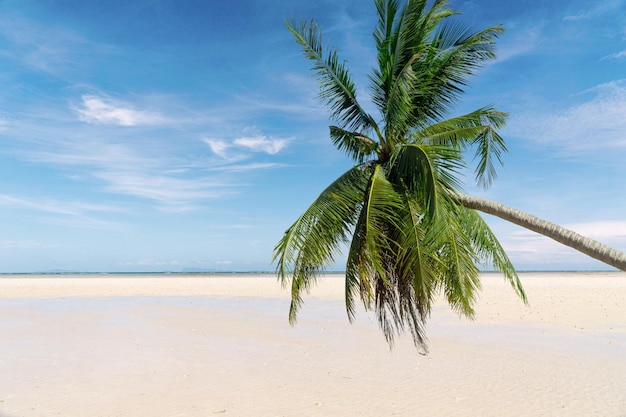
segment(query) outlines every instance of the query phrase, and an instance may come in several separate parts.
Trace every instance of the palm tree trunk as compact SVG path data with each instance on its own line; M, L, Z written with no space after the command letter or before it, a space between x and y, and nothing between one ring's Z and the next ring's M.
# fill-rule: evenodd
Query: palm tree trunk
M536 217L518 210L493 201L471 196L458 194L455 197L462 206L489 214L511 222L525 228L546 236L602 262L626 272L626 254L616 250L601 243L555 224Z

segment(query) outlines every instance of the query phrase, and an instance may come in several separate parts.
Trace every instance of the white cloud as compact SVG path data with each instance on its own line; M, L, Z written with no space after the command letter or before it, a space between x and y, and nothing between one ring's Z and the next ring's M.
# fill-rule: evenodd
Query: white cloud
M601 221L578 223L571 224L564 226L580 234L594 239L606 241L612 241L619 239L626 238L626 220L613 220L609 221Z
M58 165L72 171L73 178L89 181L94 178L102 182L104 191L143 198L157 202L160 209L168 211L184 211L196 209L195 202L218 198L235 193L233 189L234 181L217 175L206 176L206 166L195 167L185 159L179 159L168 156L161 156L167 151L160 148L157 143L151 148L155 155L147 155L145 149L134 148L132 144L110 143L94 139L78 141L69 140L65 143L57 142L54 150L36 151L28 151L27 158L32 161Z
M254 137L244 137L236 139L234 142L235 145L246 148L255 152L261 152L273 155L279 152L287 145L287 141L282 139L268 139L264 136L256 136Z
M195 201L219 198L233 193L228 182L212 182L205 178L198 178L194 179L160 175L154 173L128 170L98 171L93 175L107 183L106 191L140 197L159 202L164 211L186 211L195 209L191 202Z
M156 203L155 208L164 211L175 212L195 210L213 200L237 194L248 185L237 178L237 173L275 167L276 163L255 160L255 151L269 153L280 150L287 141L267 139L256 143L245 141L236 144L234 140L204 139L202 144L192 138L198 138L197 130L215 127L211 120L192 117L186 120L187 106L182 111L168 102L164 104L161 96L139 97L135 102L150 103L150 107L165 109L156 113L137 110L142 107L111 99L104 94L85 95L77 112L84 120L94 124L88 125L73 118L69 120L59 106L49 106L43 111L32 111L29 118L15 118L7 128L15 144L15 152L19 159L32 163L53 166L56 173L105 193L136 197ZM111 125L138 125L166 121L160 114L168 114L167 125L138 132L125 129L110 129ZM203 146L208 146L219 158L206 158ZM181 134L181 138L172 139L172 134Z
M502 62L528 53L536 49L537 45L542 41L542 24L520 30L515 31L510 39L505 35L502 40L498 45L496 62Z
M597 261L571 248L544 236L525 229L516 229L505 233L497 234L503 236L500 240L503 246L513 261L519 265L528 265L533 268L552 265L559 265L563 268L577 267L583 267L595 268L600 266ZM609 220L605 221L585 222L566 224L562 226L582 235L603 243L618 250L626 250L626 220Z
M231 147L231 145L222 140L210 139L206 138L202 140L207 144L208 144L212 152L218 156L227 159L228 157L226 150Z
M626 80L620 80L596 86L584 92L595 94L591 100L552 113L545 111L531 111L516 117L512 117L509 125L513 134L544 144L558 146L563 152L603 152L608 149L622 148L626 147Z
M268 139L265 135L254 136L237 138L230 143L223 140L207 138L202 139L209 147L214 154L230 162L240 161L249 157L248 152L264 153L269 155L273 155L278 153L287 146L288 141L284 139Z
M212 230L224 230L243 229L250 229L254 228L253 226L246 224L225 224L223 225L217 225L209 226L208 228Z
M574 21L586 19L590 18L592 15L591 11L585 11L587 12L582 12L578 14L565 16L563 19L567 21Z
M237 194L247 185L238 179L236 173L258 169L269 169L277 164L251 160L246 164L238 164L239 159L226 159L214 162L198 151L198 144L190 141L191 148L185 148L185 154L180 153L181 143L171 141L158 132L152 137L152 131L148 132L149 136L142 134L131 134L125 130L83 125L50 129L39 128L34 124L24 124L24 129L13 128L29 147L19 151L19 157L32 163L51 165L60 169L60 173L74 180L88 184L105 193L136 197L156 203L155 208L162 211L177 212L196 210L212 201ZM231 147L249 155L250 151L231 142L206 139L204 143L226 156Z
M49 150L29 150L26 154L26 158L31 161L62 165L89 166L101 169L126 170L131 168L145 170L161 168L159 161L144 155L140 156L128 144L109 143L86 137L81 142L70 138L66 141L51 141Z
M99 97L92 95L82 95L82 107L73 109L78 113L80 120L89 123L94 123L123 126L134 126L159 124L164 122L164 118L160 114L137 110L125 103L108 98Z
M619 59L626 58L626 50L622 50L622 51L611 54L604 57L601 59Z
M620 10L623 6L623 0L613 0L611 1L606 0L598 2L594 7L589 9L581 11L576 14L564 16L564 21L574 21L591 19L603 14L611 12L616 10Z
M244 172L262 169L267 169L280 167L284 166L283 164L271 163L250 163L248 164L233 164L222 166L209 168L210 171L229 172Z
M38 198L26 197L22 197L6 194L0 194L0 206L29 210L45 213L53 216L40 219L45 223L74 227L96 229L108 229L117 228L122 226L118 223L93 217L93 212L102 213L114 213L123 211L121 208L109 205L88 203L77 201L70 201L44 197Z
M0 241L0 249L4 250L11 249L29 249L34 248L49 247L49 246L37 241L32 240L28 240L20 241L12 240L10 241Z
M7 131L10 126L10 122L2 118L0 118L0 132L2 132Z
M58 200L50 198L27 198L6 194L0 194L0 206L34 210L57 214L70 215L82 215L88 212L117 212L121 211L119 208L108 205L101 205L74 201Z
M0 34L6 42L4 50L0 49L0 54L11 58L28 67L57 76L70 71L84 69L89 63L93 57L99 54L110 54L116 52L111 46L94 43L84 38L79 34L66 28L54 27L54 25L44 25L22 17L3 13L0 17Z
M326 107L319 101L319 89L314 81L310 77L299 74L288 73L284 75L281 80L281 87L285 92L289 93L289 99L273 100L264 95L262 96L256 96L251 94L243 95L235 95L238 110L242 108L251 113L261 112L282 113L286 113L305 118L308 120L317 119L321 122L327 121L328 113Z

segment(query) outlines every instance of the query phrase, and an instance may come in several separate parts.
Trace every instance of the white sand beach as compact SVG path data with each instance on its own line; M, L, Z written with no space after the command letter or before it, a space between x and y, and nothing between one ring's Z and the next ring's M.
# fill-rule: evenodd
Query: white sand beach
M485 274L475 322L459 318L444 304L437 305L428 326L430 354L419 356L408 335L397 340L394 350L389 349L372 313L358 312L355 324L348 323L343 304L343 281L339 275L326 275L306 300L297 325L291 328L287 320L289 296L272 275L32 276L0 276L0 417L211 416L534 416L626 416L626 273L520 273L531 304L525 307L499 274Z

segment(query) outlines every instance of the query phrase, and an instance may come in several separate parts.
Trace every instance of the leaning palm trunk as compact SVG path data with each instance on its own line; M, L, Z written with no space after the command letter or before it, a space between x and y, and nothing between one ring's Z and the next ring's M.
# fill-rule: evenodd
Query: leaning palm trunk
M459 194L455 197L461 205L467 208L477 210L503 219L548 237L600 261L624 271L626 271L626 254L563 227L513 208L504 205L500 203L472 196Z

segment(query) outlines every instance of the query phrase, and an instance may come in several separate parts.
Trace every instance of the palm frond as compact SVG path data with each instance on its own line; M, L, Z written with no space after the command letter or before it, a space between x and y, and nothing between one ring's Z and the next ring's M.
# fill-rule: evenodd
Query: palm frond
M362 133L347 131L336 126L330 126L330 136L333 143L337 148L339 150L345 153L359 164L361 164L373 155L379 152L379 144Z
M384 170L381 165L375 165L374 170L363 208L364 212L365 232L364 240L367 253L371 261L371 269L384 280L387 274L387 270L385 266L385 260L383 254L389 252L389 243L388 236L390 227L397 227L397 220L398 212L402 207L402 200L395 190L393 186L386 177Z
M393 147L396 137L402 137L403 133L410 124L411 107L412 93L415 77L412 66L413 61L419 56L419 52L410 45L414 37L413 33L416 29L415 17L411 12L411 8L407 6L398 14L395 24L389 25L385 15L375 33L377 42L379 69L374 71L370 77L372 82L373 100L378 107L385 121L385 138L390 147ZM397 13L397 4L388 4L394 9L393 13ZM422 3L418 1L411 4Z
M440 190L447 192L454 190L460 190L461 185L458 179L459 173L464 167L462 154L458 148L444 146L424 144L408 144L397 148L390 161L390 176L394 182L406 187L412 194L421 197L421 203L432 218L435 212Z
M487 189L493 182L497 176L494 160L495 158L501 167L503 164L502 157L502 153L507 151L506 145L504 140L494 128L492 125L487 125L481 134L476 136L473 143L476 147L476 155L475 159L479 159L475 171L476 179L479 185Z
M378 136L382 137L374 120L361 106L357 100L355 87L350 74L344 64L339 62L337 50L332 47L325 55L323 50L321 30L314 21L297 23L288 21L286 25L303 49L304 55L313 62L313 70L319 81L321 90L320 97L330 108L332 118L338 122L342 128L353 131L366 131L371 128L378 132Z
M475 169L476 179L479 185L487 187L494 181L497 176L495 162L502 166L502 154L508 151L504 140L497 131L505 125L507 113L496 110L491 106L487 106L470 113L438 122L413 133L411 141L418 143L425 142L443 146L460 146L463 150L473 146L476 148L475 157L478 161Z
M490 106L486 106L467 114L454 117L439 121L428 126L416 130L412 133L411 138L412 142L420 143L428 140L429 143L440 145L461 146L466 147L473 142L481 127L490 126L495 129L499 129L504 127L508 113L499 111Z
M419 196L419 201L433 217L436 209L437 195L438 191L437 186L437 176L436 155L433 154L432 149L421 145L412 144L400 147L392 156L390 163L390 176L395 183L408 190L412 195Z
M393 230L397 230L400 226L403 203L401 197L395 190L392 183L387 179L384 169L380 165L376 165L373 170L369 187L365 196L364 203L357 223L354 232L346 269L346 305L349 317L352 318L354 314L353 296L358 286L362 300L366 309L370 309L374 303L380 326L388 342L392 343L394 335L398 330L397 326L402 323L399 319L395 274L393 270L393 260L397 251L396 243L391 238Z
M355 315L355 295L358 293L364 305L366 310L370 310L374 297L373 277L375 274L369 260L366 244L366 220L367 212L362 210L353 232L353 237L349 248L346 265L345 288L345 300L346 310L351 323Z
M421 79L422 74L415 71L414 65L425 53L429 47L428 36L439 19L446 17L443 11L444 1L436 1L429 10L427 0L409 1L401 11L397 2L389 1L385 4L377 0L377 8L379 12L379 23L374 34L376 42L378 61L378 68L374 70L370 76L373 102L377 105L385 122L385 140L390 149L403 138L417 121L413 105L414 97L424 85Z
M464 208L460 210L460 218L463 228L467 233L480 263L485 264L490 264L497 271L501 271L506 279L511 285L519 297L527 304L527 298L525 292L514 267L498 240L482 217L474 210Z
M426 350L426 339L424 325L431 312L436 287L434 278L432 274L432 255L424 245L425 232L424 227L426 214L419 202L411 192L405 189L404 198L405 214L403 218L403 226L401 232L397 237L398 245L398 250L395 267L397 277L399 297L402 306L401 310L404 321L408 323L415 345Z
M358 211L363 203L363 196L366 190L371 172L358 166L349 170L323 191L320 195L284 234L274 249L274 260L277 264L277 275L282 284L286 285L291 277L292 299L289 318L291 322L295 322L297 312L302 302L302 293L308 291L317 278L317 274L333 261L341 246L349 240L349 235L357 218Z
M436 257L438 268L436 268L438 282L450 306L458 313L472 319L474 315L474 306L477 292L480 288L480 272L476 264L476 259L470 239L459 218L459 211L452 199L447 196L440 195L437 217L438 221L429 222L424 239L425 244Z
M395 18L400 8L398 0L375 0L374 2L377 10L378 22L374 32L374 37L376 42L377 50L382 51L387 49L386 46L394 27Z
M474 32L458 23L445 23L440 25L430 44L429 53L416 62L414 70L421 75L420 82L420 88L415 97L413 104L419 120L434 122L441 119L458 100L468 82L468 78L476 73L483 66L486 61L494 58L494 51L495 41L503 29L499 26L494 26L479 32Z

